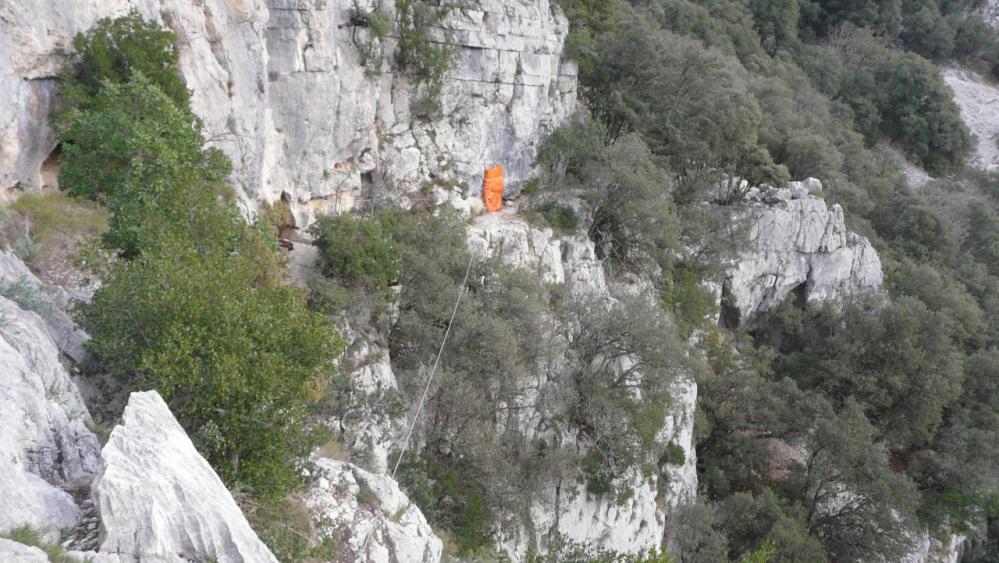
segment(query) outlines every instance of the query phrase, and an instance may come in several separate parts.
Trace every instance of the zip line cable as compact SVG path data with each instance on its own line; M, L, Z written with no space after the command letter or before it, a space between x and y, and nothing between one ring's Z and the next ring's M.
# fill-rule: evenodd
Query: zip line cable
M422 411L431 385L433 380L453 323L462 298L467 288L467 282L474 255L470 255L469 260L459 292L448 324L425 388L419 403L418 408L409 427L406 437L391 476L394 481L398 469L408 446L413 431Z

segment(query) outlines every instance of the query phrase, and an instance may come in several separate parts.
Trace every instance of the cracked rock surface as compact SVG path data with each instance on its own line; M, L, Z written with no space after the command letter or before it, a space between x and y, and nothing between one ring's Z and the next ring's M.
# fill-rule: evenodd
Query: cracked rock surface
M53 183L44 165L55 145L47 118L55 100L55 74L70 58L71 38L101 18L119 16L134 8L145 17L159 21L178 34L181 73L192 92L192 109L204 120L206 135L234 161L233 181L243 206L252 211L261 202L273 202L284 195L302 229L320 213L350 209L375 197L385 197L383 186L391 186L393 197L414 197L427 185L443 186L456 197L476 196L484 167L504 164L511 194L528 178L537 142L576 109L576 67L560 58L569 23L547 0L474 0L451 12L435 35L453 45L454 55L437 102L441 111L429 119L413 114L422 89L392 68L394 38L368 38L367 31L350 25L349 12L354 0L79 0L61 10L51 10L47 0L26 0L0 5L0 96L11 102L0 108L0 200ZM382 57L363 66L358 47L374 40ZM394 2L380 2L387 15L394 17ZM358 6L369 11L376 4L371 0L360 0Z
M792 182L787 189L751 190L744 202L734 207L733 216L748 224L749 245L731 268L722 288L723 323L736 323L747 321L778 305L794 290L806 300L823 300L879 290L883 280L880 259L867 238L846 230L842 207L836 204L829 207L823 199L814 194L823 188L816 178L801 182Z
M93 496L101 522L100 551L134 558L143 561L215 560L220 563L277 562L274 557L253 531L223 483L205 459L199 453L157 392L132 392L122 417L122 423L114 429L102 452L105 467L93 486Z

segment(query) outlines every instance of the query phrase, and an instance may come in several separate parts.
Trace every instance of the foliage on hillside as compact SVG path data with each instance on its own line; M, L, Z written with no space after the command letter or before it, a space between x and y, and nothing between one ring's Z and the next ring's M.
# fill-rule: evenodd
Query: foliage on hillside
M501 531L521 525L530 503L565 482L627 502L634 479L646 479L677 459L675 449L656 441L672 381L680 370L694 369L699 383L697 438L702 501L675 513L670 538L680 561L756 560L898 560L910 546L911 530L962 530L981 523L999 529L999 217L995 176L962 170L972 141L932 60L989 67L999 59L995 39L966 2L943 0L708 0L561 0L572 25L567 52L578 60L587 113L552 135L539 152L541 213L549 223L572 224L559 198L578 198L585 213L571 216L593 241L612 276L641 273L653 281L655 295L609 303L571 296L523 271L473 260L467 289L421 423L421 448L404 460L399 478L432 523L448 532L462 555L487 553ZM134 14L101 23L75 41L81 61L63 74L65 108L56 115L63 189L106 206L112 217L102 243L116 257L101 274L102 287L78 317L90 334L95 366L129 388L158 388L226 482L274 499L297 485L299 460L318 441L305 414L319 398L343 412L354 408L351 382L332 376L341 345L328 317L394 318L387 341L403 393L420 397L470 261L461 220L442 209L426 214L384 210L367 219L323 218L314 229L324 276L311 287L309 311L300 292L280 285L272 230L245 222L227 199L228 160L207 145L178 74L172 35ZM883 255L890 301L821 306L787 302L739 334L710 330L713 303L702 284L719 280L725 260L738 250L739 230L701 203L732 204L744 195L737 178L776 184L816 175ZM398 0L402 44L396 63L433 89L446 68L447 53L431 42L429 26L442 14L427 2ZM915 194L881 145L887 142L940 178ZM688 361L686 338L698 335L706 359ZM387 22L367 14L364 25L385 34ZM530 425L532 413L552 423L542 433ZM586 547L566 544L566 557L583 556Z
M645 154L657 187L635 192L638 205L662 201L662 208L622 221L631 233L620 237L608 226L590 233L610 257L656 255L657 259L625 262L657 278L664 305L672 310L688 335L703 324L711 303L697 290L701 282L717 278L719 263L733 251L698 201L732 202L742 196L736 185L718 183L733 176L780 185L789 178L820 177L827 189L826 198L844 204L855 228L873 239L883 257L891 303L859 302L837 307L804 307L790 300L740 335L714 334L704 342L708 359L699 376L698 462L705 503L679 514L675 542L683 561L734 560L771 542L780 561L898 559L908 548L905 530L997 522L997 419L986 413L997 404L993 359L997 344L997 219L992 176L962 168L973 142L936 67L928 59L989 69L997 59L997 39L975 12L975 2L912 0L817 2L798 0L561 0L572 27L567 51L579 60L581 86L592 121L573 124L554 134L538 155L546 171L542 193L568 190L598 202L614 190L599 189L603 171L618 190L630 175L609 171L615 163ZM927 198L911 192L883 143L893 144L932 173L953 175L930 184ZM672 238L659 238L660 228L672 224Z

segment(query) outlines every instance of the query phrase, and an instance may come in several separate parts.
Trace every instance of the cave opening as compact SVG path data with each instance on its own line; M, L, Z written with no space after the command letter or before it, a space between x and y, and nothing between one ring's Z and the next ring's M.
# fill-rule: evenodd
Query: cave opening
M39 170L38 183L40 191L47 192L58 191L59 187L58 181L59 169L59 158L61 151L61 144L57 144L42 163Z
M718 327L732 331L739 329L741 322L741 312L735 301L735 297L732 294L727 282L723 284L720 301L720 312L718 322Z

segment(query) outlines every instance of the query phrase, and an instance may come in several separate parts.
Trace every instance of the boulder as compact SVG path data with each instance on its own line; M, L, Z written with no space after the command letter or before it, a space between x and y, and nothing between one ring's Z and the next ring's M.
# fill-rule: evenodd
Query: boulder
M132 393L122 416L122 424L114 428L102 452L104 467L94 484L92 493L101 521L100 552L121 554L143 561L213 560L220 563L265 562L277 560L255 534L224 484L205 459L200 455L163 400L155 391Z

